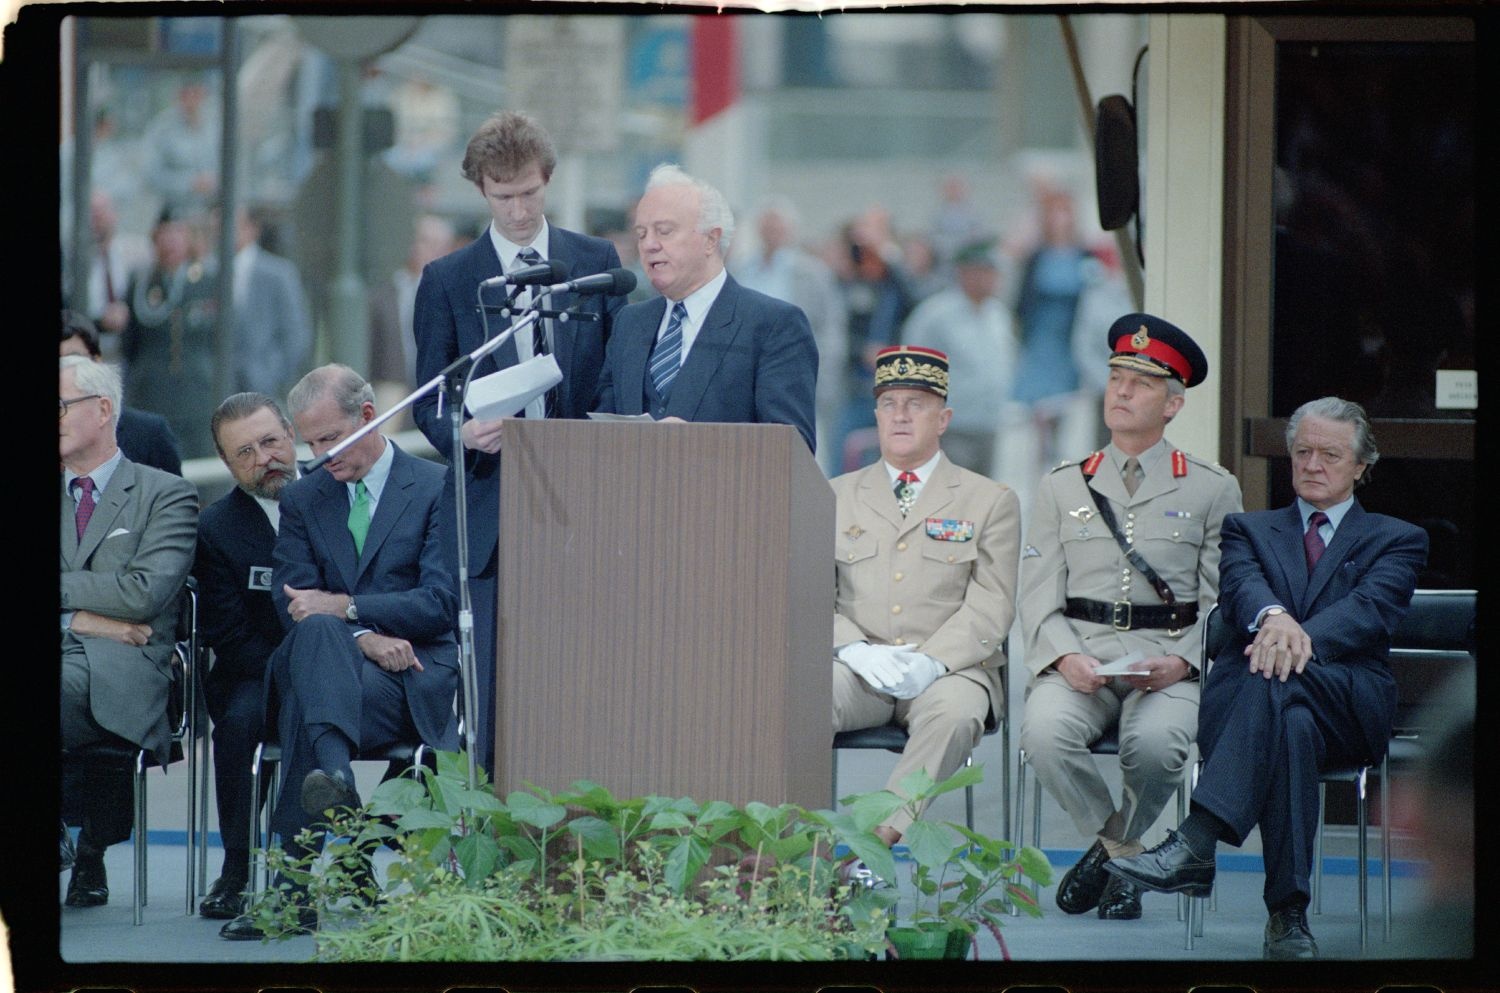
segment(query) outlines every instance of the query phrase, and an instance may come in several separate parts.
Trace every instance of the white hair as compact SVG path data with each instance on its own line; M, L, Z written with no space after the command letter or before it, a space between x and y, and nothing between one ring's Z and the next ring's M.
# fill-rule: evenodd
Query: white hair
M721 255L726 255L733 238L735 221L727 200L721 192L711 185L688 174L674 163L662 163L651 171L645 187L646 191L669 186L686 186L695 190L701 195L697 230L705 234L717 227L720 231L718 248Z
M112 415L112 429L117 426L122 403L123 386L119 373L111 365L94 361L91 357L76 355L60 356L60 371L71 368L75 370L75 386L85 394L95 394L110 400Z

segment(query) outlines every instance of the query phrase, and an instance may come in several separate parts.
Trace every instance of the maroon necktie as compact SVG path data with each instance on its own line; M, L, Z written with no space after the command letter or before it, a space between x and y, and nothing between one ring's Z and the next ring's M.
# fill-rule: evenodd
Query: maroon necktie
M1308 567L1309 575L1314 570L1326 547L1318 528L1330 520L1323 511L1315 511L1310 515L1308 528L1304 536L1304 546Z
M77 536L80 542L95 509L95 501L92 494L94 482L89 476L81 476L74 480L80 492L75 514Z

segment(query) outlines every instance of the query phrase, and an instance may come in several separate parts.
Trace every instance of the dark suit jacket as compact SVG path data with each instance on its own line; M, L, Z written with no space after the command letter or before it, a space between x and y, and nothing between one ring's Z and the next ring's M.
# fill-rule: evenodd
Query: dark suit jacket
M200 514L194 575L198 579L200 604L199 625L203 643L214 650L215 660L204 687L214 711L234 681L263 679L267 661L282 640L283 630L271 592L270 574L277 535L266 515L254 499L237 486Z
M469 246L426 265L416 294L413 332L417 343L417 385L427 382L460 355L473 351L484 342L484 327L476 310L478 283L502 273L488 229ZM614 316L624 305L624 296L559 294L550 298L549 310L562 310L574 306L601 319L552 322L554 354L564 377L558 388L559 410L564 417L582 418L591 408ZM468 451L466 455L468 516L472 573L481 571L494 552L497 541L500 456ZM611 242L552 227L549 231L549 257L568 266L569 279L597 273L621 266L618 254ZM446 459L452 452L452 436L446 408L439 418L436 392L416 402L412 412L419 429ZM516 364L519 358L513 338L484 359L475 371L475 378ZM490 326L493 337L509 327L505 320L491 314ZM486 301L499 303L502 289L487 290Z
M1295 504L1278 510L1226 515L1222 529L1219 602L1235 635L1220 653L1215 665L1245 666L1244 648L1251 636L1246 633L1263 607L1279 603L1299 622L1312 641L1315 657L1308 665L1349 667L1357 703L1352 709L1371 756L1377 759L1386 750L1396 701L1396 687L1386 662L1392 636L1408 607L1427 553L1427 533L1399 519L1365 512L1356 500L1341 522L1311 577L1307 574L1301 517Z
M127 459L140 465L150 466L178 476L182 475L180 450L176 436L165 419L158 414L122 406L116 428L117 443Z
M63 611L86 610L116 619L150 625L152 633L146 646L131 646L106 638L77 636L70 631L62 632L62 651L84 651L90 674L90 713L103 728L155 753L164 762L170 738L166 717L171 655L175 643L180 592L191 565L198 510L196 491L186 480L122 459L102 495L80 542L76 531L73 497L60 488L60 606Z
M452 708L455 679L432 679L433 666L447 667L457 674L458 656L454 631L457 619L457 599L453 577L445 568L438 538L439 499L446 470L436 464L408 455L397 446L388 480L367 533L362 555L357 556L348 527L349 503L346 486L321 469L286 486L280 499L280 530L274 549L273 597L276 614L286 631L292 626L282 585L354 595L361 620L349 629L364 628L408 640L427 672L408 669L401 673L412 721L423 740L444 747L457 747Z
M782 423L796 427L811 450L815 447L814 410L818 357L816 343L805 315L795 306L742 286L730 275L704 318L704 323L671 388L665 408L656 416L677 416L693 422ZM660 298L628 306L620 312L606 354L595 410L620 414L646 413L646 367L668 302Z

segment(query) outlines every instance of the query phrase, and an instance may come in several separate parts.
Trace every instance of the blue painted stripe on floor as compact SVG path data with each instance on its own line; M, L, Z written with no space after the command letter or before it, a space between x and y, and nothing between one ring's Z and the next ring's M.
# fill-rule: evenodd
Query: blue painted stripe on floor
M1216 857L1217 871L1264 874L1264 858L1257 854L1220 852ZM1358 857L1342 856L1324 856L1323 871L1325 875L1342 876L1357 876ZM1069 849L1043 849L1049 862L1053 867L1068 868L1075 864L1084 854L1083 850ZM1396 859L1392 861L1392 878L1413 878L1425 875L1423 864L1417 861ZM1381 863L1379 859L1367 859L1368 874L1374 879L1381 875Z

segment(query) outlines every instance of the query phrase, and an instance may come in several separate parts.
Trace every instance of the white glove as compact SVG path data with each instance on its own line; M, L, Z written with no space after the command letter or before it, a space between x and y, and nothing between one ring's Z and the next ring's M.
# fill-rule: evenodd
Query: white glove
M904 667L898 665L893 656L893 646L874 645L864 642L853 642L838 650L837 657L876 691L887 693L902 680L905 674Z
M898 699L912 699L918 696L947 671L942 664L930 656L916 651L898 649L894 654L895 662L904 669L904 676L900 681L886 692Z

